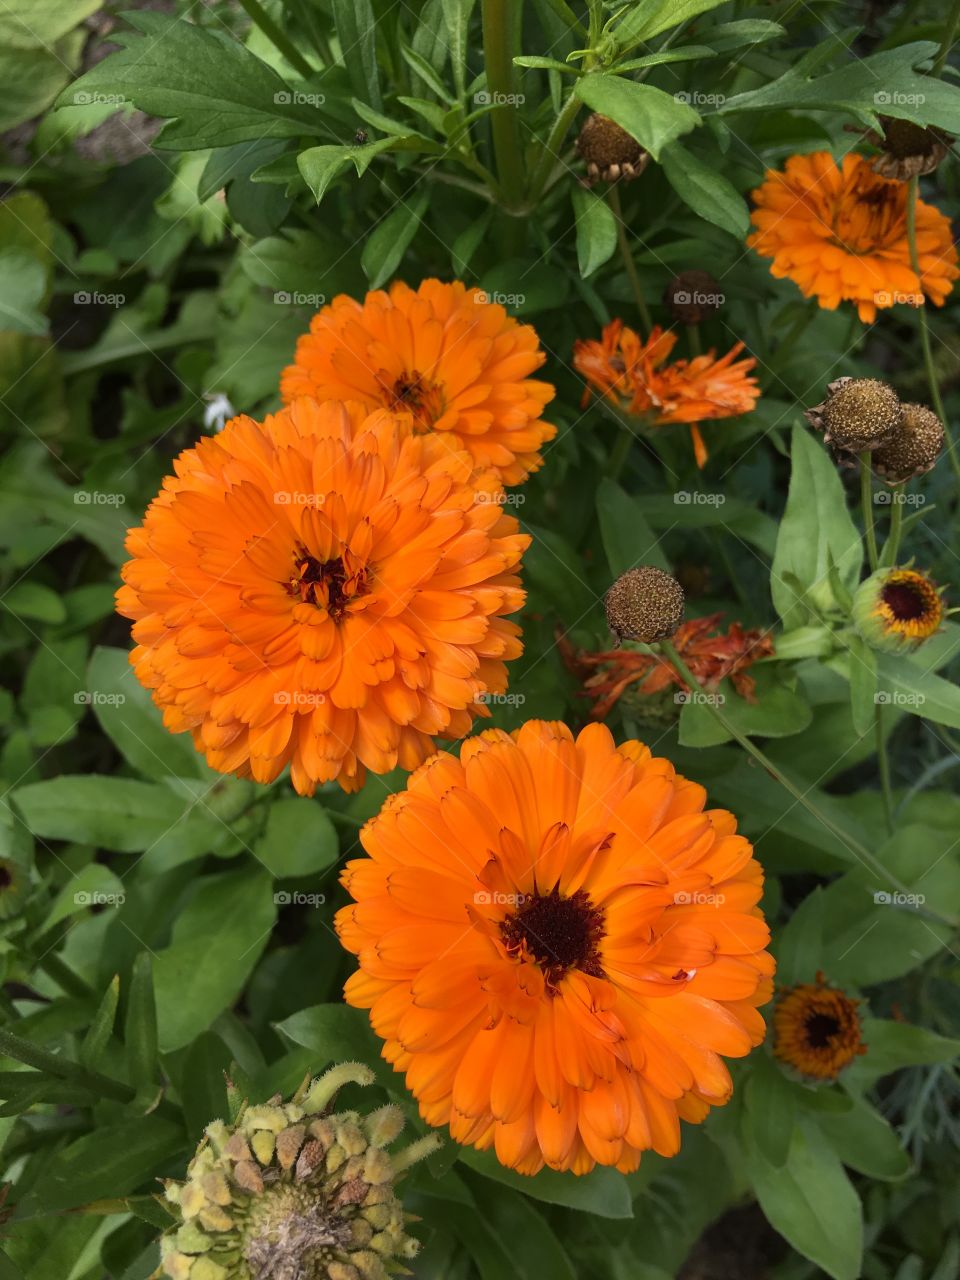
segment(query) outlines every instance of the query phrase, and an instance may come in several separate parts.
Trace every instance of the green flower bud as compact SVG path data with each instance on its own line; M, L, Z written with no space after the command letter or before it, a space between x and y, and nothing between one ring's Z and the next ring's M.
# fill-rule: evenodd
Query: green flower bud
M881 568L861 583L854 596L852 614L855 626L862 638L875 649L892 653L908 653L915 649L939 629L944 615L941 591L925 573L909 568Z

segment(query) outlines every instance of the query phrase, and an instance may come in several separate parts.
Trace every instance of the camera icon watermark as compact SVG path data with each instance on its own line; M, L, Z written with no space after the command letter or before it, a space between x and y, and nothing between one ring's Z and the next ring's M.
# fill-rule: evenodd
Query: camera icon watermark
M126 497L123 493L79 490L73 493L73 501L75 505L104 506L112 506L119 507L126 503Z
M473 95L473 103L477 106L493 106L497 107L508 106L522 106L526 100L525 95L519 94L508 94L500 92L480 91Z
M509 505L520 506L526 502L526 496L521 493L507 493L502 491L494 493L480 491L476 493L476 502L505 506Z
M907 693L897 690L890 691L884 690L878 690L874 695L874 703L879 706L910 707L922 706L926 701L926 695L919 693Z
M278 906L305 906L317 908L326 904L326 895L319 893L308 893L297 891L278 891L273 894L274 904Z
M719 108L723 106L727 99L726 95L714 92L706 93L696 90L674 92L673 97L676 102L696 108L709 107Z
M88 907L122 906L127 899L123 892L109 893L97 890L91 891L78 891L73 896L74 905Z
M884 506L888 505L923 506L926 502L926 495L919 493L906 492L898 490L882 489L874 494L873 500L876 505Z
M886 308L896 305L906 305L918 308L925 305L925 298L923 292L910 292L879 290L874 292L874 304L880 308Z
M875 891L873 895L874 905L888 905L908 907L915 909L922 906L926 903L926 896L921 893L913 893L894 890L896 891Z
M73 304L80 306L102 306L111 307L115 309L124 306L126 302L126 295L119 293L107 293L96 290L92 291L81 290L73 293Z
M524 705L527 696L517 693L494 693L487 690L477 695L476 702L488 706L497 705L518 707Z
M280 690L273 695L274 705L297 708L310 709L324 705L326 701L326 694L319 692L310 692L302 690Z
M81 90L72 94L72 104L80 106L95 105L119 107L127 104L130 100L122 94L106 94L98 92L90 92Z
M508 906L512 907L521 906L526 900L526 895L519 893L505 893L501 891L479 890L474 895L473 900L476 905Z
M474 301L478 304L490 304L503 306L507 310L522 308L526 301L526 295L521 293L490 292L479 290L474 295Z
M273 500L276 505L322 507L325 502L325 495L320 493L313 493L298 491L275 491Z
M89 706L123 706L126 701L126 696L118 693L108 693L95 690L79 690L74 693L73 698L74 705Z
M726 701L725 695L717 692L709 692L702 689L696 690L680 690L674 693L673 697L674 703L681 706L690 705L697 705L720 706L724 705Z
M309 293L297 291L275 291L273 297L274 305L291 305L295 306L321 308L326 304L326 295L318 293Z
M919 93L907 93L900 91L879 90L873 94L873 103L879 107L885 107L893 105L902 106L922 106L926 101L926 95Z
M673 499L675 505L709 506L720 507L726 502L726 494L714 492L690 491L681 490L675 493Z
M702 891L677 891L673 898L674 904L682 906L690 905L695 906L722 906L726 899L725 894Z
M274 105L304 105L314 107L322 107L326 101L325 95L320 93L305 92L298 90L286 90L274 93L273 98Z

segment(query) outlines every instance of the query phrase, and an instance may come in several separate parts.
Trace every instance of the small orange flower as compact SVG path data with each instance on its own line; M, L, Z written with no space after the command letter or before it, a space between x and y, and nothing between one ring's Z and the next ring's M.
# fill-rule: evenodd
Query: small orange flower
M360 787L366 772L417 767L434 748L434 736L463 736L476 716L490 714L476 699L506 689L506 661L520 654L519 628L504 618L525 600L516 571L529 539L502 507L502 490L493 472L476 474L471 458L434 434L416 435L408 418L352 404L301 400L261 424L241 416L181 455L139 528L129 530L118 612L134 620L132 663L173 732L188 731L213 768L266 783L290 765L292 783L300 794L313 794L318 783L336 779L346 791Z
M712 351L689 360L682 359L666 364L678 337L656 325L646 343L618 318L604 328L601 340L578 340L574 346L574 366L589 385L630 415L645 416L653 426L675 423L689 424L698 466L702 468L709 456L698 424L704 421L734 417L753 409L760 395L758 384L750 374L756 363L755 358L735 359L745 347L741 341L719 360ZM584 395L584 405L589 399L589 388Z
M721 1056L743 1057L765 1037L759 1007L771 997L774 962L765 948L770 935L759 908L763 873L731 813L704 808L707 793L635 740L617 747L606 727L594 723L575 737L564 724L532 720L512 735L491 729L463 743L458 757L442 751L428 761L360 832L368 858L349 862L342 881L356 902L337 914L336 926L344 946L359 957L359 969L345 985L347 1003L368 1010L386 1059L403 1073L427 1123L449 1127L454 1140L483 1149L493 1147L502 1164L532 1175L544 1166L586 1174L597 1163L632 1171L646 1148L671 1156L680 1146L679 1119L697 1123L731 1096L732 1083Z
M755 680L745 672L756 661L774 653L772 636L758 629L745 629L736 621L724 633L711 635L722 617L720 612L682 623L672 641L701 689L714 692L724 678L730 678L737 693L748 701L755 702ZM654 696L673 685L689 693L687 683L669 661L661 655L625 648L593 653L574 653L563 640L560 647L569 667L584 680L584 690L595 701L590 715L596 719L604 719L622 695L631 689L642 696Z
M852 153L845 156L840 168L828 151L789 157L783 172L768 170L763 184L751 194L756 205L751 218L757 229L746 242L763 257L772 258L771 275L794 280L806 297L817 297L820 306L833 311L843 300L856 303L861 321L872 323L878 311L903 300L922 306L924 296L941 306L959 273L949 219L936 208L918 200L916 208L917 244L920 276L912 269L908 244L906 213L908 190L905 184L879 176L865 157Z
M286 403L299 396L361 401L368 406L410 411L418 430L444 433L459 448L468 450L479 467L496 467L505 485L519 483L543 464L539 448L556 435L556 427L541 420L542 411L555 394L553 386L530 377L546 361L534 329L508 317L502 305L491 303L483 290L429 279L415 291L398 281L388 291L369 292L362 304L341 294L314 316L308 333L299 338L294 361L281 376L281 393Z
M867 1046L861 1042L861 1027L858 1009L859 1001L851 999L841 990L826 985L823 974L817 973L816 984L801 984L788 989L778 998L774 1013L774 1055L807 1077L820 1080L835 1080L842 1070L857 1056L866 1053Z

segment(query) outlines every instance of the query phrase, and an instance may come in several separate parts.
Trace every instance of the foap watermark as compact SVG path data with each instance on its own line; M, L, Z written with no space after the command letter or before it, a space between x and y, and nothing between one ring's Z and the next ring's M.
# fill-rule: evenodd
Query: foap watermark
M519 293L490 292L478 290L474 296L474 301L478 304L490 304L503 306L507 310L520 308L525 305L526 295Z
M98 890L87 891L83 890L75 893L73 899L75 905L83 907L94 907L121 906L126 902L126 895L122 892L110 893Z
M721 906L725 901L725 895L721 893L716 893L704 891L676 891L673 901L675 905L712 906Z
M514 907L521 906L526 900L526 895L519 893L506 893L501 891L482 890L475 892L473 900L476 905L510 906Z
M882 489L874 494L873 500L876 505L903 505L920 507L926 503L926 498L924 494L887 489Z
M73 499L75 505L106 506L123 506L127 501L125 494L114 492L78 490L74 492Z
M520 707L527 701L525 695L517 693L495 693L486 691L479 694L475 700L479 703L490 706L496 705Z
M674 492L673 499L675 505L710 506L720 507L726 502L726 495L722 493L697 491L683 491Z
M723 706L726 700L725 695L717 692L709 692L701 689L699 690L679 690L674 695L674 702L678 705L698 705Z
M298 891L278 891L273 894L274 904L278 906L305 906L316 908L323 906L326 902L326 896L321 893L309 893Z
M79 106L86 105L93 105L119 107L130 103L130 99L120 94L106 94L98 92L78 91L72 95L72 103Z
M275 693L273 699L275 705L279 706L312 708L322 706L326 701L325 694L318 692L310 692L302 690L282 690Z
M726 295L720 292L680 289L672 294L671 301L674 305L703 307L714 309L718 309L725 304Z
M907 693L897 690L890 691L886 690L880 690L874 693L874 703L879 706L910 707L922 706L926 700L926 696L920 693Z
M276 92L273 96L274 105L292 105L299 106L303 105L317 108L323 106L326 101L325 95L321 93L306 92L299 90L286 90Z
M324 306L326 301L326 295L318 293L309 293L297 291L275 291L273 297L274 305L291 305L295 306L320 308Z
M896 890L892 891L874 891L873 898L875 905L888 905L906 907L915 909L923 906L926 902L926 896L921 893L914 893Z
M73 303L78 306L99 306L117 308L124 306L126 302L126 295L121 293L105 292L97 290L90 291L83 290L73 293Z
M926 100L926 95L919 93L907 93L897 90L879 90L873 94L873 103L879 107L885 107L893 105L902 106L919 106L924 104Z
M473 95L473 103L478 106L493 106L497 107L510 106L522 106L526 100L525 95L482 90Z
M721 107L727 100L726 95L719 93L705 93L698 90L682 90L674 93L673 98L678 102L695 108L706 107Z
M897 305L907 305L917 308L925 304L924 293L880 290L874 293L874 302L877 307L885 308Z
M526 495L519 493L514 493L498 492L494 493L486 492L477 492L475 500L479 503L490 503L504 506L507 505L519 506L524 504L526 500Z
M109 693L96 690L79 690L74 693L73 699L74 705L91 706L110 706L115 707L124 705L127 699L125 695L118 693Z
M274 501L276 505L322 507L325 501L325 495L320 493L300 491L274 491Z

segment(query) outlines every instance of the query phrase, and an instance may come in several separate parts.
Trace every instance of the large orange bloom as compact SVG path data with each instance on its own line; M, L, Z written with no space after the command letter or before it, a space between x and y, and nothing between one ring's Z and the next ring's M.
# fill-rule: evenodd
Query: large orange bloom
M757 229L746 242L762 256L772 258L771 275L794 280L806 297L817 297L820 306L833 311L843 300L856 303L861 321L871 323L879 310L903 302L922 306L924 296L941 306L959 274L949 219L935 207L917 201L916 220L919 278L911 266L906 224L907 185L878 176L867 158L850 152L839 167L828 151L789 157L783 172L768 170L763 184L751 194L756 205L751 218Z
M309 332L299 339L294 363L283 371L280 389L285 402L299 396L361 400L370 407L410 410L418 430L447 433L481 465L497 467L505 484L518 484L543 463L538 448L556 435L556 428L540 418L545 406L554 396L554 387L530 377L545 361L534 329L511 318L481 290L430 279L415 291L398 281L387 291L370 292L362 303L340 295L313 317Z
M562 724L531 720L513 735L491 729L463 743L459 759L443 751L427 762L360 833L369 858L349 862L342 881L357 903L337 913L338 934L361 965L344 988L348 1003L370 1010L373 1029L386 1040L383 1056L403 1073L428 1123L444 1126L462 1143L495 1150L501 1163L532 1175L544 1165L583 1174L599 1163L633 1171L647 1147L669 1156L680 1148L679 1118L697 1123L731 1096L731 1079L720 1055L742 1057L765 1036L758 1008L771 997L773 960L764 949L770 937L759 908L763 875L731 813L704 809L705 791L635 740L617 747L606 727L594 723L576 737Z
M489 714L476 698L506 688L505 661L520 654L519 629L506 619L525 599L515 572L528 539L501 506L502 492L494 473L475 475L471 458L438 436L414 434L409 419L351 404L302 400L260 424L243 416L182 454L139 528L130 531L118 609L135 622L132 662L173 732L187 731L215 769L268 782L289 765L298 792L312 795L317 783L335 779L348 791L360 787L366 772L415 767L433 750L433 735L463 736L476 714Z
M578 340L574 346L574 366L589 384L583 400L586 404L591 386L630 415L645 415L654 426L676 423L689 424L698 466L702 468L709 456L698 423L737 416L753 409L761 392L751 373L756 363L755 358L735 359L745 347L740 341L718 360L713 351L690 360L682 359L666 364L678 337L656 325L646 342L617 318L604 328L601 340Z

